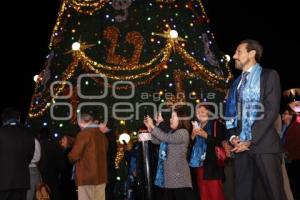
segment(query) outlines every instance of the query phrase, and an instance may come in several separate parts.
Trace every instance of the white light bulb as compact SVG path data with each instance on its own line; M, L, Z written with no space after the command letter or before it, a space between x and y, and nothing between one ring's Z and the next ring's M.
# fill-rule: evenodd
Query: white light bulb
M33 78L34 82L38 82L37 81L39 77L39 75L35 75Z
M79 42L74 42L72 45L72 50L75 51L76 51L80 50L80 46L81 46Z
M225 56L225 57L228 62L229 62L231 58L230 57L227 53Z
M121 144L125 144L126 143L127 145L130 140L130 137L128 133L122 133L119 137L119 141Z
M171 38L174 39L178 38L178 32L175 30L171 30L170 33L169 33Z

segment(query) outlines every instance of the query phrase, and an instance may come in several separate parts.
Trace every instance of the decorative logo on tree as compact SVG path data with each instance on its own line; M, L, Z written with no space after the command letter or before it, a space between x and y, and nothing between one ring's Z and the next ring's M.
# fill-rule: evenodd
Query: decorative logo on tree
M119 15L115 17L116 21L118 22L122 22L126 20L128 16L128 9L132 2L132 0L113 0L112 3L113 8L116 10L120 10L124 11L124 15Z

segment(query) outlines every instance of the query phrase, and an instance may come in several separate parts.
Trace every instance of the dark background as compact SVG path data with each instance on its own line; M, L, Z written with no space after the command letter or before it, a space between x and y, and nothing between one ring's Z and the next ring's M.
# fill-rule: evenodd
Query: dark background
M287 89L295 87L300 87L299 62L300 57L298 48L299 44L299 24L297 10L296 1L276 1L253 0L249 1L241 0L203 0L208 15L210 20L210 26L215 35L217 41L223 52L232 56L239 41L245 39L258 39L263 45L265 49L262 61L263 66L269 68L274 68L280 73L282 88ZM59 8L60 0L54 0L24 1L19 2L13 0L2 3L1 26L1 46L2 50L1 57L1 76L0 80L1 98L0 110L7 106L16 106L21 110L23 115L27 113L34 88L33 76L40 73L44 65L45 58L48 52L48 46ZM231 68L236 76L238 73L234 69L232 61ZM4 15L4 8L7 12ZM142 2L146 0L139 0Z

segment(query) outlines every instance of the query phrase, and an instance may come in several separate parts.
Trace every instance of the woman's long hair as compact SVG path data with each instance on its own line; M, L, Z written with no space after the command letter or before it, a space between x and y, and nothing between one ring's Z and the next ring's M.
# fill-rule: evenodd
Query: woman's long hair
M192 125L190 120L188 118L189 116L185 108L183 107L177 107L173 110L177 115L177 116L179 119L179 121L177 129L184 129L188 130L189 133L191 133L192 129Z

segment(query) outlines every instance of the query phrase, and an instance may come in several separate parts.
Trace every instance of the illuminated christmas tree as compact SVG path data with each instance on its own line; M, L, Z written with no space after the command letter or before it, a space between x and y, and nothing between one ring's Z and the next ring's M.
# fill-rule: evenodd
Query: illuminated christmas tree
M146 0L142 1L134 0L62 0L61 6L51 39L49 47L49 54L44 68L37 78L35 91L33 95L28 120L30 126L37 129L44 125L50 127L54 134L71 134L75 125L78 112L84 109L92 108L94 114L102 118L113 117L119 120L115 128L120 132L126 131L134 132L142 122L145 106L151 115L159 105L180 102L189 102L193 105L203 101L222 102L228 82L232 77L225 57L218 48L213 34L209 27L209 19L200 0Z

